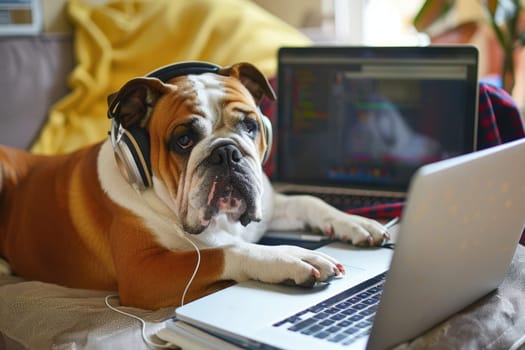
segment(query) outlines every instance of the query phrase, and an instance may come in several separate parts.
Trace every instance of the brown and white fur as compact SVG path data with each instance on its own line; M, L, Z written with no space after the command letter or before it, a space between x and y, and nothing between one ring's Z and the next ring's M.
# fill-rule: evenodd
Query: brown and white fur
M256 243L267 229L298 229L306 226L320 229L324 234L360 245L379 244L385 237L385 228L376 221L343 213L315 198L307 196L287 196L274 192L261 167L261 158L268 146L261 134L261 117L258 104L264 95L274 99L273 91L261 73L250 64L240 63L213 73L177 77L165 83L153 78L137 78L128 82L112 99L121 98L120 119L125 126L139 125L147 130L150 138L150 151L153 185L142 192L128 183L117 165L111 143L107 141L87 147L68 155L42 156L0 146L0 256L10 264L12 272L27 279L41 280L70 287L118 291L121 304L151 309L181 305L183 293L197 264L197 253L188 239L199 247L201 261L195 278L190 285L185 301L193 300L237 282L252 279L270 283L288 282L306 286L345 272L335 259L317 252L291 246L263 246Z

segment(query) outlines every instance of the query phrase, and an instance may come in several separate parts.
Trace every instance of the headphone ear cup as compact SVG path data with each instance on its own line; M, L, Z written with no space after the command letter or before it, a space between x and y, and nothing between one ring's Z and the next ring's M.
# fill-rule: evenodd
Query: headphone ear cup
M149 155L150 146L149 137L145 129L139 127L135 127L128 130L119 125L119 137L114 146L115 156L120 170L130 185L136 185L140 190L144 190L152 185L150 160Z
M273 139L272 124L269 118L264 115L261 114L262 124L263 128L262 130L266 145L267 145L264 153L262 159L262 163L264 164L268 159L271 151Z

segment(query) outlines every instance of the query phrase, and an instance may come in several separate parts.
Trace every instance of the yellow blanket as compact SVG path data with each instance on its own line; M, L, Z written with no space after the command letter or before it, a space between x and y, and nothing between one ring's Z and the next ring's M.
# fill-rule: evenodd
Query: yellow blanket
M32 149L36 153L50 154L69 152L107 137L109 122L106 115L108 94L118 90L125 82L134 77L143 75L160 66L180 61L193 60L209 61L221 65L227 65L246 60L256 65L269 77L276 74L276 52L281 45L309 45L308 39L298 31L248 0L197 0L185 1L163 0L123 0L111 1L102 6L97 6L81 0L71 0L68 5L68 12L75 26L75 49L77 65L69 77L72 92L54 105L50 112L48 120Z

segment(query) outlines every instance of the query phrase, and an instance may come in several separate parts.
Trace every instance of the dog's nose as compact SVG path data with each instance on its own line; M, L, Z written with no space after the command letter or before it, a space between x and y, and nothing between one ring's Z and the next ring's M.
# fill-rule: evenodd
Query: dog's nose
M223 145L218 147L213 150L209 158L211 163L215 165L231 165L237 163L241 160L243 156L239 149L234 145L229 144Z

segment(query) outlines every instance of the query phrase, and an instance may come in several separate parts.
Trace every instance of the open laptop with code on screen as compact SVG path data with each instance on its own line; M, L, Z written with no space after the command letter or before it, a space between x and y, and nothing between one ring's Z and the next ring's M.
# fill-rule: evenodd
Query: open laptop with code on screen
M274 150L276 165L272 180L276 189L283 192L315 194L342 210L404 200L411 176L421 165L474 151L476 146L478 91L478 53L476 47L466 46L395 47L312 47L281 47L278 56L278 109Z

